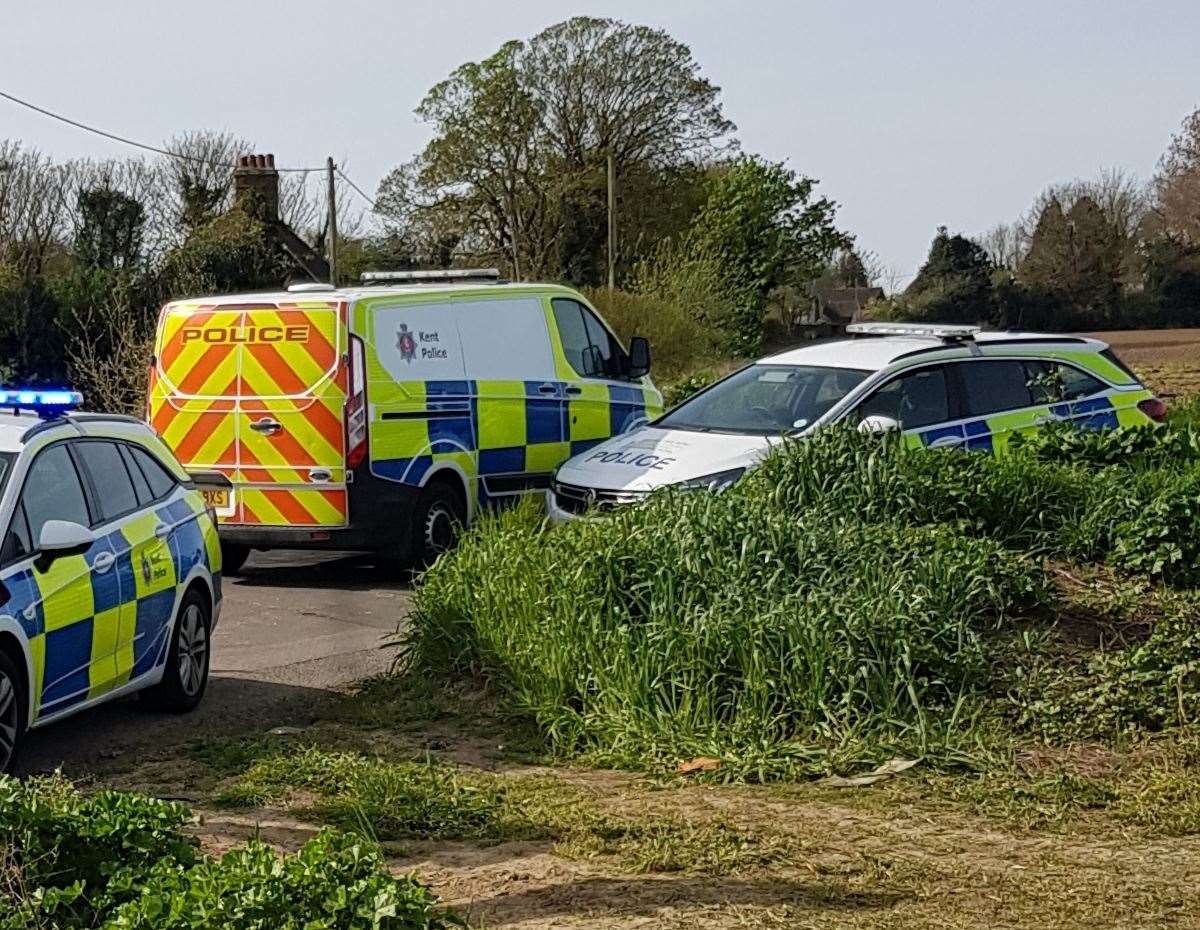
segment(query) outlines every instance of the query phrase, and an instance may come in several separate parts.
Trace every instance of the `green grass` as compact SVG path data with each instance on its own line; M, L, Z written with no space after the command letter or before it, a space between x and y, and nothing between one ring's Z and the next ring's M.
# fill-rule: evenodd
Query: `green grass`
M836 429L780 450L742 484L722 495L665 492L599 520L549 529L531 508L485 520L425 576L403 645L401 669L427 680L485 682L508 710L532 721L550 750L621 766L669 770L677 761L705 754L723 760L717 777L760 780L866 767L901 754L939 767L970 766L1007 751L1024 733L1053 730L1042 717L1082 718L1102 706L1115 725L1151 729L1180 724L1160 700L1191 641L1178 623L1145 652L1104 657L1103 675L1124 681L1112 692L1088 691L1075 701L1035 704L1050 692L1010 693L1016 665L1043 661L1037 650L1061 608L1043 559L1101 563L1183 591L1200 575L1200 443L1187 426L1085 437L1053 431L1004 457L906 449L898 443ZM1153 707L1137 710L1138 684L1158 674Z

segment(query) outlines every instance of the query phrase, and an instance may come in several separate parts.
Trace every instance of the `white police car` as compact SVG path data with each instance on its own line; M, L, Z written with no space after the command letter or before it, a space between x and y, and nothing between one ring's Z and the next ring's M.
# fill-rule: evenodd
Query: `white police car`
M1102 341L1084 337L1010 332L982 332L975 326L865 323L848 326L849 338L815 343L770 356L738 370L643 427L597 445L566 461L558 470L547 499L551 518L563 522L588 510L636 501L655 488L672 485L720 490L734 483L784 437L802 436L826 424L849 421L871 431L903 430L909 444L991 451L1002 449L1011 435L1059 421L1094 430L1161 422L1165 408Z
M174 711L191 710L202 700L208 678L211 634L220 611L220 552L214 517L174 456L143 422L121 416L70 412L80 403L79 395L64 391L0 390L0 753L0 771L11 771L24 732L107 700L139 690L156 705Z

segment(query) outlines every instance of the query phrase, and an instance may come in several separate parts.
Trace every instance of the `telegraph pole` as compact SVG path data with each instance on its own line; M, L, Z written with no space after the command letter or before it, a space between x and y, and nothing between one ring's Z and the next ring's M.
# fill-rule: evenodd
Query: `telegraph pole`
M337 232L336 209L335 165L331 155L327 159L327 189L329 221L328 259L330 284L337 285Z
M616 182L615 159L610 149L607 155L607 207L608 211L607 224L607 283L610 294L615 289L616 233Z

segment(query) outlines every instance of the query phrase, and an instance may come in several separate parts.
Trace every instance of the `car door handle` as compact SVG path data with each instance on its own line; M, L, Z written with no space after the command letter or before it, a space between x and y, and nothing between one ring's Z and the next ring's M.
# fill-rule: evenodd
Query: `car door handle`
M170 534L172 529L170 525L164 524L157 524L154 530L155 537L160 540L165 540Z
M565 394L572 396L579 396L583 393L581 387L574 385L570 385L565 388Z
M557 386L552 383L543 383L538 387L538 391L543 394L553 394L557 393Z
M960 436L947 436L935 440L929 444L928 448L946 448L961 445L966 439Z
M1053 415L1042 415L1035 417L1035 425L1042 426L1058 422L1060 422L1060 418Z
M264 418L250 423L250 428L255 431L266 434L273 434L277 432L282 431L283 427L279 422L271 418Z
M92 570L96 572L105 572L109 570L116 560L116 556L111 552L106 551L98 554L93 561L92 566Z
M32 604L23 609L22 616L27 622L32 622L36 619L37 613L36 606Z

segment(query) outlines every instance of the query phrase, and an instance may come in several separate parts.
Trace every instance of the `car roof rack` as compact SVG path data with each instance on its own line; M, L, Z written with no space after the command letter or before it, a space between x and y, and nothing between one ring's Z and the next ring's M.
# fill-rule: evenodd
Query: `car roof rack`
M935 324L895 322L850 323L846 328L847 333L854 336L898 336L938 338L949 344L974 341L974 337L982 331L981 327L967 325Z
M362 273L360 280L364 285L410 284L469 283L502 283L499 268L481 268L479 269L451 269L396 271L372 271Z

